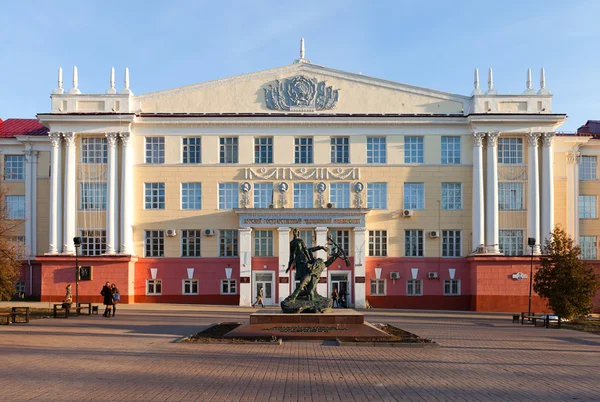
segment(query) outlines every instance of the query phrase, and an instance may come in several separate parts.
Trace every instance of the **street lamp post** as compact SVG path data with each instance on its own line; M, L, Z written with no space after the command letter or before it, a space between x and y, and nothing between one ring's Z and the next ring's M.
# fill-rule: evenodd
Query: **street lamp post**
M79 237L74 237L73 239L75 250L75 261L76 265L75 269L76 277L76 313L80 312L79 311L78 294L78 289L80 273L80 268L78 262L78 254L81 243L81 238Z
M534 238L528 238L528 246L531 247L531 256L530 273L529 277L530 281L529 286L529 296L528 311L528 315L531 315L531 310L532 292L533 268L534 248L536 243L536 239Z

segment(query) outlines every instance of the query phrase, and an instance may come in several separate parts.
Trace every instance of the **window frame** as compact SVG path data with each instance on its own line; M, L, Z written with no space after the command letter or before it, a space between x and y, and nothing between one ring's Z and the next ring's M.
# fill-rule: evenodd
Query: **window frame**
M165 164L165 136L145 136L145 164Z
M424 230L416 229L405 229L405 257L416 258L420 258L424 257ZM410 255L414 252L414 247L416 247L416 255Z
M524 242L524 238L525 230L521 229L516 229L505 228L499 229L498 236L498 245L500 252L506 256L523 256L525 251ZM507 238L509 239L509 248L510 253L507 254L504 250L503 244L507 242L502 240ZM515 238L515 241L510 240Z
M239 164L239 136L224 136L219 138L219 164Z
M227 279L221 279L220 284L221 284L220 289L221 295L234 295L238 294L238 290L237 281L238 280L231 278ZM224 292L224 285L227 285L227 292ZM231 285L233 285L233 292L231 291L232 287Z
M25 195L5 195L4 203L5 201L6 219L9 220L25 220L27 216L26 208ZM16 210L14 207L15 204L18 204Z
M239 182L222 182L218 184L218 210L231 210L239 207ZM228 196L233 198L228 201ZM227 206L231 205L231 207Z
M182 295L199 295L199 280L194 278L190 279L182 279ZM186 283L187 285L189 281L189 292L186 292ZM193 286L194 282L196 287L196 291L194 293L193 290Z
M350 164L350 144L348 136L331 136L330 139L330 151L331 156L330 161L333 164Z
M162 279L146 279L146 296L158 296L162 295ZM153 288L153 292L150 292L150 284L152 284ZM158 292L156 291L157 287L160 289Z
M108 198L107 193L108 187L106 182L80 182L79 207L79 211L106 211ZM99 207L93 208L96 204Z
M4 155L4 180L12 182L25 181L25 165L26 161L24 155L19 155L12 154L8 155Z
M461 136L441 136L441 164L446 165L459 165L462 163L461 146Z
M197 136L195 137L182 137L182 164L202 164L202 137ZM185 143L187 142L194 142L192 143Z
M441 241L442 249L442 254L441 254L443 258L460 258L462 255L462 230L456 229L446 229L442 231L442 237ZM452 242L448 241L452 239Z
M253 184L253 208L269 208L269 205L274 204L273 182L259 182Z
M387 194L388 196L387 185L389 183L383 182L367 182L367 208L373 209L384 210L388 210L387 203Z
M590 195L580 194L578 198L578 219L597 219L598 215L597 208L598 210L597 201L598 197L595 195Z
M422 182L404 182L404 192L403 203L404 209L415 210L425 210L425 184ZM416 196L416 200L411 200L413 195Z
M386 296L387 294L387 282L385 278L381 279L370 279L370 296ZM380 292L381 288L380 287L382 283L383 285L383 292ZM373 286L375 285L376 292L374 294L373 290Z
M164 182L144 182L144 210L164 210L166 207L166 186ZM150 197L150 201L148 201L148 197Z
M498 183L498 211L521 211L525 210L525 199L524 182L503 181ZM513 191L515 195L513 196Z
M314 140L312 136L301 136L297 137L294 137L294 164L310 164L314 163Z
M107 231L104 229L80 229L79 233L81 240L81 256L97 256L101 255L106 254L107 237L106 236ZM90 254L90 249L93 253Z
M521 165L524 163L523 138L511 137L499 137L497 140L497 164L516 165Z
M181 182L180 185L180 210L202 210L202 182ZM191 203L193 207L189 207ZM187 198L187 203L186 200L186 196ZM192 186L192 188L189 187Z
M580 259L585 260L598 260L598 240L597 236L583 236L579 235L579 245L581 250ZM587 248L588 246L592 246L590 251Z
M423 296L423 280L421 279L407 279L406 282L406 295L409 296ZM419 293L414 292L416 291L415 286L417 283L419 288ZM412 292L409 292L409 288L410 290L412 284Z
M424 136L404 136L404 164L424 164Z
M108 164L108 142L106 137L82 137L80 145L81 146L80 155L80 163L85 165L94 164Z
M368 244L369 249L368 254L369 257L387 257L387 243L388 241L387 230L369 230L368 235L369 235Z
M254 138L254 164L273 164L273 136L258 136Z
M451 210L456 211L463 210L463 198L462 200L463 192L463 182L442 182L441 195L442 195L441 206L441 210ZM458 190L458 196L456 195Z
M254 235L254 257L274 257L274 234L273 230L263 229L253 229Z
M232 257L239 257L239 229L219 229L219 257L231 258ZM228 253L227 248L230 243L231 247L231 254ZM227 237L228 233L232 236Z
M198 229L181 229L181 258L197 258L202 256L202 230ZM191 233L194 236L190 236Z
M305 209L314 208L314 183L310 182L311 183L299 182L293 182L293 203L295 209ZM299 198L301 196L308 198L301 200Z
M387 137L383 136L367 136L367 153L366 158L368 164L387 164Z
M144 258L163 258L165 255L165 230L144 230ZM157 255L154 255L155 251L156 251ZM153 250L156 248L157 250Z
M461 283L460 279L445 279L443 285L443 295L446 296L460 296L461 294ZM452 286L455 282L456 286L457 292L453 292L453 286ZM448 285L450 289L450 292L447 292L446 287Z
M579 168L579 174L578 181L586 181L597 180L597 156L588 155L584 155L580 158L581 162ZM590 161L590 163L585 163L585 161Z
M334 204L335 208L344 208L346 209L351 207L351 199L350 182L331 182L329 185L329 197L330 203Z

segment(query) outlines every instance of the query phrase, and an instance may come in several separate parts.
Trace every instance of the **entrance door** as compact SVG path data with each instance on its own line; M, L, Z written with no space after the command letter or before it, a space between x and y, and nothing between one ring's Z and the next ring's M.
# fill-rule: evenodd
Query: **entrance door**
M349 273L330 272L329 285L329 293L328 297L330 297L335 288L338 292L339 296L340 304L342 304L342 300L345 300L345 307L349 307L351 298L350 292L349 279Z
M275 305L274 278L274 272L255 272L254 275L253 298L253 303L256 303L256 298L261 288L263 289L263 301L264 305Z

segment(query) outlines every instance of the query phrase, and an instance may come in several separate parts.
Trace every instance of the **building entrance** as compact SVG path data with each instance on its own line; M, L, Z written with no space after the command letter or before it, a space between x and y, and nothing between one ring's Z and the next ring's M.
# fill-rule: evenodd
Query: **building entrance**
M331 297L333 290L336 289L339 295L339 301L343 306L342 299L345 303L345 307L350 306L351 296L351 290L349 284L350 284L349 277L350 273L348 272L338 273L340 272L329 272L329 289L327 297Z
M274 289L275 287L274 272L254 272L254 280L253 293L252 298L254 303L259 292L262 287L263 290L263 303L270 306L275 304L275 294Z

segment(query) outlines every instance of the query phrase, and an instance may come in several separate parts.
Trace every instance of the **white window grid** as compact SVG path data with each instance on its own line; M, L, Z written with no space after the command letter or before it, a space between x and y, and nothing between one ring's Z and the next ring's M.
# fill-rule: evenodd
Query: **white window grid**
M295 164L309 164L313 163L313 137L295 137Z
M164 230L145 230L145 257L164 257Z
M373 296L385 296L386 294L386 280L384 279L371 279L370 282L370 295Z
M303 240L307 248L313 247L314 245L314 231L310 230L300 230L299 233L299 238Z
M144 183L145 205L145 209L149 210L154 209L165 209L165 183Z
M349 255L350 243L350 237L349 230L344 230L334 229L329 232L331 237L339 246L344 251L347 256ZM332 251L334 250L329 250Z
M198 295L199 293L198 289L199 287L199 283L198 279L184 279L182 282L182 294L185 295Z
M25 236L12 236L8 239L12 245L14 249L14 252L19 259L24 259L26 256L26 245Z
M500 252L507 256L522 256L524 247L523 240L523 230L502 229L504 230L499 230L499 246Z
M424 252L423 247L424 245L423 230L405 230L405 257L424 257Z
M147 279L146 291L146 295L161 295L162 293L162 280L160 279Z
M461 257L461 230L442 230L442 257Z
M184 210L198 210L202 209L202 187L201 183L181 183L181 208Z
M25 177L24 173L24 169L25 159L23 155L6 155L4 159L4 179L7 181L23 181Z
M460 281L460 280L455 279L451 279L449 280L444 280L444 295L447 296L458 296L461 294Z
M222 257L238 257L238 230L219 230L220 255Z
M273 183L255 183L253 188L254 194L253 196L254 208L268 208L273 202Z
M254 238L254 257L269 257L273 256L273 230L256 230Z
M255 137L255 163L268 164L273 163L273 137Z
M499 182L498 185L498 198L499 202L498 205L500 211L505 211L524 210L524 191L523 193L524 184L519 182L520 183L509 182Z
M91 138L81 138L81 164L107 164L107 138L103 137L93 137Z
M579 195L579 219L593 219L597 218L597 196L583 195Z
M520 138L498 138L498 164L523 164L523 140Z
M369 230L369 256L376 257L387 257L387 230Z
M313 208L314 204L313 191L313 183L294 183L294 208Z
M220 163L238 163L238 137L220 137Z
M25 293L26 289L26 282L22 281L15 283L15 285L16 293L18 294Z
M153 164L163 164L165 161L165 146L164 137L145 137L145 149L146 153L145 162Z
M81 254L85 256L98 256L106 253L106 230L91 230L80 230L81 244Z
M442 136L441 143L441 164L461 164L461 141L460 137L456 136Z
M25 196L17 195L9 195L5 197L5 204L7 220L8 219L20 220L25 219Z
M442 210L462 210L462 183L442 183Z
M219 209L223 210L237 208L239 204L239 200L238 183L219 183Z
M330 202L337 208L350 208L350 183L330 183Z
M420 164L424 163L424 148L423 137L413 136L405 136L405 163L416 164Z
M183 164L201 164L201 137L188 137L183 139Z
M107 196L107 183L96 183L90 182L88 183L81 183L80 210L106 210Z
M341 164L345 164L349 163L349 137L331 137L330 141L331 149L331 163Z
M383 164L387 163L386 144L386 137L367 137L367 163L372 164Z
M425 200L424 193L424 183L404 183L404 209L420 210L424 210L424 204Z
M387 209L387 183L367 183L367 208L376 209Z
M407 296L421 296L423 295L422 288L423 288L422 284L422 280L418 279L411 279L406 281L406 292Z
M580 236L579 241L579 245L581 249L581 259L588 260L597 260L597 236Z
M202 230L182 230L181 239L181 243L182 251L181 253L182 257L201 257L201 242Z
M221 294L237 294L237 281L234 279L222 279L221 282Z
M579 168L579 181L588 180L597 180L597 156L581 156L581 162Z

